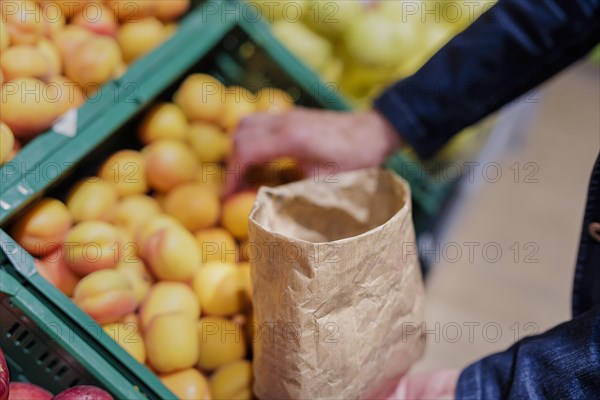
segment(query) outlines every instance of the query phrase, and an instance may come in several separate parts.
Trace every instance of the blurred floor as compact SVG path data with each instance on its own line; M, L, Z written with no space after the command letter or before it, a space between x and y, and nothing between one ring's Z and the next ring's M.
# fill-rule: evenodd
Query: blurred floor
M521 141L472 170L480 183L473 182L470 196L463 202L445 236L437 245L441 251L439 264L434 265L427 283L427 347L425 357L415 366L414 372L444 367L462 368L485 355L507 348L517 339L533 332L541 332L569 318L573 271L589 175L600 145L600 73L597 67L581 64L570 69L545 85L538 92L529 94L528 99L538 104L524 104L533 116L525 127ZM487 181L480 178L487 172ZM497 178L498 170L503 175Z

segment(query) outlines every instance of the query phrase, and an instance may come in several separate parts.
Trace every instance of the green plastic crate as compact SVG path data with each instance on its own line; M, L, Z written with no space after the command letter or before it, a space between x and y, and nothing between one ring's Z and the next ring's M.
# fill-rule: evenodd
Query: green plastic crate
M95 345L98 340L111 340L96 323L89 319L83 329L66 316L55 304L70 302L67 298L55 295L61 294L34 272L33 259L22 249L16 245L1 231L0 272L0 345L7 359L12 381L24 381L38 385L56 394L70 387L78 385L94 385L105 389L117 399L175 398L165 387L153 388L141 379L143 375L137 375L122 366L122 361L116 359L119 355L117 351L111 352ZM37 293L38 287L50 291L50 296L54 295L55 302L44 301L45 297ZM23 275L14 271L14 264L20 264L21 272L27 267L30 274ZM36 285L32 285L31 280L38 281Z

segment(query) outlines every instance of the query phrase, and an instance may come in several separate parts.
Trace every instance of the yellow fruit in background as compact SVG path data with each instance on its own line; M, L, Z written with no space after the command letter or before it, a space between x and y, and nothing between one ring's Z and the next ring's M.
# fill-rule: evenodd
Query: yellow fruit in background
M65 27L66 23L66 18L62 10L58 7L51 1L38 1L38 4L44 16L44 35L48 38L53 38L56 33Z
M12 131L15 136L21 139L28 139L48 129L59 115L59 109L58 104L50 99L47 92L47 85L43 81L33 78L20 78L4 83L0 90L0 121L5 123Z
M338 38L361 18L363 12L365 11L360 3L356 1L338 0L329 1L311 0L307 7L307 11L304 15L304 22L316 32L332 39Z
M174 373L158 376L163 384L176 395L179 400L210 400L212 399L207 379L198 370L191 368L175 372Z
M14 146L15 141L14 136L11 130L4 123L0 122L0 165L1 165L8 161L9 156Z
M199 345L199 350L198 367L204 370L211 371L231 362L243 359L246 354L246 346L240 325L224 318L208 317L203 317L198 323L197 329Z
M126 229L133 234L137 234L137 230L143 225L152 217L160 213L160 207L156 199L147 195L139 194L135 194L121 198L116 207L113 222L117 225Z
M138 129L138 136L143 143L147 144L157 140L166 138L183 140L187 138L188 130L188 123L185 115L181 109L175 104L171 103L159 103L152 107L145 115Z
M147 327L154 317L161 314L180 313L188 315L192 318L199 318L201 307L200 303L194 291L186 284L179 282L174 282L162 281L153 285L140 310L140 322L142 327Z
M240 87L229 87L225 89L224 96L225 101L222 112L219 119L219 123L226 131L230 133L235 130L242 119L256 112L257 102L256 96L244 88Z
M6 48L10 45L10 41L7 24L0 17L0 50L2 50Z
M72 218L66 206L58 200L50 198L44 198L33 206L20 217L13 226L10 232L11 235L17 243L34 256L43 256L48 254L61 245L67 232L72 224Z
M251 362L246 360L239 360L224 365L214 372L210 379L209 384L210 391L215 399L252 399L252 394L253 372Z
M122 255L122 235L118 228L108 223L101 221L91 220L79 223L70 229L65 236L64 241L65 260L69 268L80 276L84 276L93 272L103 269L111 269L115 267Z
M332 56L333 48L331 43L309 29L301 23L288 20L279 20L272 24L271 28L274 35L295 55L311 69L318 70L325 65Z
M132 150L120 150L109 157L102 165L99 170L99 177L108 182L115 185L117 192L120 196L124 196L136 194L142 194L148 191L148 186L146 178L146 169L145 158L141 152Z
M125 62L130 63L149 52L161 44L165 37L165 27L159 20L153 17L148 17L138 20L127 22L120 26L117 34L118 42L122 52L123 58Z
M156 315L145 330L145 337L147 354L148 360L154 370L160 373L166 373L193 367L197 363L199 354L199 344L197 330L197 320L186 314L178 313Z
M235 194L230 197L224 202L223 206L221 223L223 227L229 231L237 240L245 240L248 236L248 218L254 204L256 197L256 192L247 191Z
M168 226L149 236L146 242L143 246L142 258L146 261L151 271L158 279L185 282L190 280L194 275L200 266L201 262L201 258L200 251L193 235L188 231L183 228L176 226Z
M194 154L188 146L179 140L171 139L161 139L147 145L142 151L146 158L146 171L148 183L150 187L160 192L166 192L183 183L190 182L194 180L198 163Z
M136 301L131 287L127 279L118 271L110 269L96 271L81 279L74 290L73 297L73 302L96 321L101 324L106 324L118 321L135 309L136 305Z
M229 152L231 139L225 135L223 131L217 126L213 124L200 122L195 122L190 125L188 132L188 139L191 146L201 162L216 163L222 161Z
M132 251L126 249L126 254L123 260L122 260L116 265L115 269L120 272L126 277L130 284L134 293L136 300L136 304L139 306L144 300L149 292L152 285L153 279L146 268L143 262L133 255Z
M68 0L51 0L54 4L58 6L67 18L72 18L76 13L89 6L98 1L96 0L80 0L76 1Z
M292 97L286 92L277 88L267 87L260 89L256 96L257 100L257 110L261 112L265 112L277 114L287 111L293 108L294 104Z
M115 322L103 326L104 332L122 347L135 359L142 364L144 364L146 360L146 352L144 340L136 324L132 323Z
M2 19L7 25L8 35L13 46L19 44L33 44L44 34L44 24L45 18L39 6L33 1L12 0L10 1L4 1L0 2L0 12Z
M37 272L68 297L72 296L75 287L81 278L68 268L65 260L63 248L57 248L51 253L45 256L40 260L36 262Z
M196 273L192 282L192 287L199 299L204 314L218 316L228 316L242 311L245 305L244 298L244 290L241 284L239 272L237 266L233 264L214 261L202 266Z
M4 78L8 81L18 78L31 77L40 79L44 79L48 77L51 70L51 66L48 59L42 54L36 46L32 45L15 45L3 51L0 55L0 66L4 74Z
M296 22L305 15L311 11L308 10L309 0L289 0L283 1L261 0L249 0L254 4L259 7L259 15L267 21L272 22L283 19L287 19Z
M224 88L221 82L211 76L204 74L190 74L182 83L173 98L175 103L182 109L188 120L193 121L217 122L223 110L224 104L223 92Z
M64 59L65 76L81 85L86 93L97 90L100 85L111 79L116 68L121 61L121 53L118 45L114 39L106 36L94 35L83 41L73 49L69 56Z
M188 10L190 6L190 0L155 0L156 6L154 15L158 18L163 21L172 21L178 18L184 14Z
M233 263L237 261L237 245L235 240L231 234L226 230L221 228L209 228L200 230L195 233L196 239L200 248L203 263L214 261L226 262Z
M220 204L218 196L212 191L207 189L203 185L195 183L191 183L181 185L168 192L163 201L163 208L166 213L174 217L184 226L189 230L193 231L214 226L218 221L220 213Z
M96 177L84 178L71 188L68 194L66 203L75 222L90 220L95 220L110 221L113 217L118 198L118 194L116 186L101 179Z

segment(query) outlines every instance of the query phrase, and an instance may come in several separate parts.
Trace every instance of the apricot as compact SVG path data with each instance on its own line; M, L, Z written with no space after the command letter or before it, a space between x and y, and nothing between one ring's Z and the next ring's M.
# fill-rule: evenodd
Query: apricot
M30 77L41 79L47 78L50 74L51 66L47 59L36 46L30 45L15 45L3 51L0 55L0 66L7 82L17 78Z
M141 152L132 150L120 150L115 153L106 160L100 168L98 176L106 181L115 185L119 197L136 194L142 194L148 191L148 186L146 176L145 158Z
M52 40L58 50L62 60L69 58L76 48L85 41L94 36L91 32L81 26L73 25L69 25L57 31L53 36Z
M153 282L153 278L149 273L142 261L136 257L130 255L118 263L115 268L116 270L121 272L128 280L132 288L138 306L143 302L150 290Z
M144 145L158 140L167 138L183 140L187 138L188 132L188 123L185 115L181 109L176 105L172 103L159 103L154 106L147 112L138 129L138 136Z
M127 324L132 324L136 326L139 331L140 329L140 324L138 315L134 312L131 313L126 315L121 319L119 321L120 323Z
M59 247L55 251L42 258L41 262L38 266L38 273L39 273L54 286L67 296L72 296L75 287L79 281L79 277L68 268L64 255L64 251Z
M100 2L94 2L96 3L91 3L77 12L72 19L72 24L84 27L90 31L100 35L115 36L117 32L118 27L116 18L112 10L102 3Z
M212 317L205 317L200 319L197 325L199 340L199 350L198 367L204 370L211 371L231 362L243 359L246 353L246 346L240 324L236 324L227 319Z
M201 263L201 258L200 251L193 235L183 228L176 226L169 226L159 230L148 238L146 242L143 246L142 258L148 263L150 269L158 279L177 281L189 281L198 269Z
M192 282L192 287L199 299L202 306L203 313L208 315L223 316L228 316L240 312L244 307L244 291L240 279L240 275L237 266L233 264L212 261L202 266L196 273Z
M152 286L148 295L143 303L139 313L141 326L145 329L156 315L174 313L182 313L196 319L200 317L200 303L194 291L186 284L179 282L175 282L161 281Z
M127 279L121 272L111 269L106 269L93 272L81 279L74 290L73 297L73 302L100 324L106 324L118 321L135 309L136 305L135 297L132 289Z
M17 138L24 139L28 139L50 128L52 124L59 114L59 108L57 103L50 100L48 95L47 86L44 82L34 78L17 78L3 85L0 92L0 121L4 122L12 131Z
M156 5L154 15L158 18L163 21L171 21L175 20L185 13L189 9L190 5L190 0L159 0L155 1Z
M95 220L110 221L113 217L117 203L118 197L117 187L97 177L91 177L80 180L69 192L66 203L72 215L75 222L90 220Z
M195 122L190 125L188 132L188 141L201 162L216 163L222 161L229 152L230 148L230 138L224 134L220 128L213 124L201 122Z
M239 360L224 365L214 372L209 381L209 387L211 393L215 399L252 399L252 394L253 374L251 362L246 360Z
M0 51L5 49L6 48L10 45L10 38L9 36L7 24L3 21L3 18L0 18Z
M228 87L225 92L224 97L225 102L219 120L220 125L228 132L233 132L237 127L241 119L256 112L256 96L244 88L235 86L233 87Z
M183 370L159 376L162 383L177 396L178 400L210 400L212 399L207 380L205 376L197 370L193 368Z
M13 46L19 44L34 44L44 34L44 17L40 8L34 1L24 0L12 0L10 1L4 1L0 3L0 13L4 22L7 24L8 35Z
M162 43L165 38L165 27L159 20L153 17L148 17L135 21L127 22L120 26L117 36L118 42L122 52L123 58L125 62L130 63L135 60L148 53Z
M133 234L137 234L138 229L152 217L160 213L160 207L157 201L153 198L149 196L141 194L136 194L123 197L117 204L113 221L117 225L126 229Z
M144 0L105 0L106 5L112 10L120 22L133 21L138 21L142 18L154 15L155 13L156 5L154 0L150 1Z
M199 183L213 191L220 197L222 196L224 189L224 185L226 177L226 173L221 165L214 163L201 163L196 175L195 182Z
M114 71L121 61L121 54L118 45L114 39L106 36L101 36L95 35L86 39L73 48L69 56L64 59L65 76L82 86L85 93L87 88L97 89L97 85L101 85L113 77Z
M138 254L141 255L146 251L146 245L151 237L165 228L174 226L175 228L185 229L176 219L165 214L158 213L153 215L148 216L147 220L143 222L135 232L135 239L138 249Z
M237 245L235 240L231 234L226 230L222 228L208 228L200 230L195 233L195 237L198 243L202 256L202 262L205 263L213 261L228 262L232 263L237 261Z
M178 27L177 23L171 22L165 24L165 28L164 31L165 37L164 39L165 41L171 38L177 31Z
M294 103L292 97L286 92L277 88L262 88L257 94L257 102L256 107L258 111L276 114L286 112L294 107Z
M247 239L248 235L248 218L254 204L256 197L256 192L246 191L231 195L223 204L221 222L222 226L230 232L236 239L241 240Z
M136 325L133 323L114 322L105 325L102 327L105 333L122 347L136 360L142 364L144 364L146 360L146 352L144 340Z
M85 98L81 89L78 85L60 74L49 79L47 87L48 98L52 101L57 103L59 109L58 114L61 115L73 108L78 108L85 102Z
M65 27L66 23L66 18L61 8L56 6L56 4L51 1L41 1L43 2L38 2L38 4L44 17L44 35L48 38L53 38L56 33Z
M0 165L1 165L8 161L11 152L14 146L15 142L14 135L8 126L1 122L0 123Z
M196 173L197 163L196 159L191 149L180 141L173 139L161 139L147 145L142 151L146 158L146 173L149 186L159 192L166 192L183 183L189 182L193 181Z
M217 122L223 110L224 106L222 95L224 88L221 82L211 76L204 74L192 74L185 79L173 97L175 103L182 109L188 120L193 121Z
M45 58L48 65L49 70L47 75L49 80L50 78L60 74L62 71L62 61L58 49L54 43L47 38L43 37L44 38L39 39L36 46L37 51Z
M220 213L220 204L218 196L212 191L207 189L203 185L195 183L189 183L178 186L166 194L163 204L164 211L178 220L188 230L193 231L214 226L218 221Z
M17 243L34 256L45 256L60 246L73 221L68 209L63 203L58 200L50 198L44 198L33 206L21 217L17 221L13 226L11 230L11 235Z
M145 331L146 348L148 360L154 370L160 373L167 373L192 367L197 363L199 354L199 344L197 330L197 320L184 313L172 313L170 314L161 314L154 317Z
M96 271L104 269L111 269L115 267L121 257L122 238L119 230L114 226L105 222L92 220L82 222L76 225L68 231L64 241L66 263L70 269L80 276L84 276Z
M75 14L87 7L91 5L95 5L99 2L96 0L80 0L76 1L66 0L52 0L62 11L66 18L73 18Z

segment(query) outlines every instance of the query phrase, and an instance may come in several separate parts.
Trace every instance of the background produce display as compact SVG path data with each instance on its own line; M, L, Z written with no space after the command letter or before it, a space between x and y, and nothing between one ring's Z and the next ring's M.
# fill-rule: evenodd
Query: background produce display
M190 0L131 1L115 0L94 0L76 1L54 0L5 0L0 3L0 164L10 161L23 144L50 128L57 118L70 109L81 106L86 99L94 96L103 84L122 75L130 64L149 52L171 36L177 28L175 21L189 9Z
M250 398L252 377L250 346L246 322L252 319L250 272L248 258L252 249L248 242L248 215L255 199L254 190L245 190L223 198L224 173L222 164L231 147L231 133L242 117L258 111L280 113L294 107L290 97L282 90L267 87L255 93L238 86L226 86L207 74L192 74L185 79L173 96L173 102L159 102L150 107L137 127L137 149L120 149L101 162L96 176L83 178L71 187L63 201L49 197L40 200L13 224L9 233L23 248L36 257L37 271L102 326L105 332L129 352L136 360L152 369L166 386L182 399L217 398ZM275 184L281 181L263 179L250 184ZM291 161L281 162L283 173Z
M273 34L310 67L319 73L324 81L336 83L347 97L355 101L356 106L368 106L373 98L387 86L397 80L412 74L449 40L465 28L494 4L494 0L479 2L461 2L446 0L431 2L426 1L410 2L387 0L348 1L344 0L325 1L313 0L284 0L274 3L267 0L248 0L261 9L262 15L272 23Z

